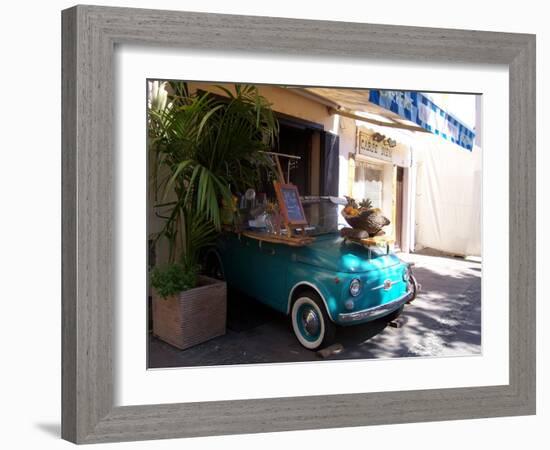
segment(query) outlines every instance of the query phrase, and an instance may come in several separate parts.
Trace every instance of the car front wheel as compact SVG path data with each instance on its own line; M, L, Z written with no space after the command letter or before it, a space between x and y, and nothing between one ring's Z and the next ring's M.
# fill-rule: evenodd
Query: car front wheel
M334 340L336 328L334 324L329 318L324 305L318 294L312 291L305 291L295 301L292 306L291 315L293 329L296 336L301 345L310 350L313 350L330 345Z
M416 299L417 294L420 289L420 286L417 281L413 274L410 275L409 284L410 288L412 291L412 295L410 299L409 299L407 303L411 303L412 301Z

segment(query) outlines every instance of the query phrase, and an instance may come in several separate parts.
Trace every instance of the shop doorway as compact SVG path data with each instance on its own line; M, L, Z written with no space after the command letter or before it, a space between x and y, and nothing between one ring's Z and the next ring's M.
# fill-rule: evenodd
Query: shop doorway
M395 223L395 244L397 248L402 249L402 241L403 219L403 189L404 169L398 166L396 172L396 200Z
M323 125L286 115L281 113L277 113L280 129L274 151L300 157L300 160L283 160L283 170L286 174L290 163L290 182L296 185L301 196L338 196L339 192L339 136L324 130Z

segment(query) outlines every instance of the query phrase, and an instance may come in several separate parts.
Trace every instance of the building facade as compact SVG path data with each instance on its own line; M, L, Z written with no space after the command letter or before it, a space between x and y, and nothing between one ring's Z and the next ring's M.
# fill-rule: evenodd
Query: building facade
M301 160L293 161L289 180L298 186L301 196L350 196L358 200L369 198L392 222L385 230L395 241L396 249L406 252L413 251L426 247L457 255L481 255L481 148L478 143L469 151L436 135L377 114L381 108L369 103L368 98L362 94L353 95L342 89L334 90L324 89L312 90L288 87L258 86L260 93L270 101L280 123L280 132L276 152L299 156ZM202 90L224 95L211 83L188 83L191 90ZM474 116L479 117L479 103L474 103Z

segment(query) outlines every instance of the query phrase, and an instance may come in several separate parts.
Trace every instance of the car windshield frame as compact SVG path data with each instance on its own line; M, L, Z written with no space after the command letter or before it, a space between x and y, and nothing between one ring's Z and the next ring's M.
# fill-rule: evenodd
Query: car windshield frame
M344 199L338 197L318 196L306 196L301 198L302 203L308 224L306 227L306 233L311 236L320 236L330 234L339 233L340 229L347 225L341 213L346 202Z

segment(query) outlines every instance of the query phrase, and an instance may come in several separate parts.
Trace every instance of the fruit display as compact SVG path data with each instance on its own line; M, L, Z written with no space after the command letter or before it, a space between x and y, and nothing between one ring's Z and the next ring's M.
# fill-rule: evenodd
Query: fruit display
M347 203L343 211L344 217L348 216L349 217L356 217L367 211L372 210L372 202L368 199L364 199L358 204L355 199L348 196L345 196Z
M372 202L368 199L364 199L359 203L353 198L346 196L347 203L342 212L342 215L350 226L355 229L365 230L369 235L371 237L375 236L380 233L383 227L390 224L390 220L382 214L382 211L378 208L372 208Z

